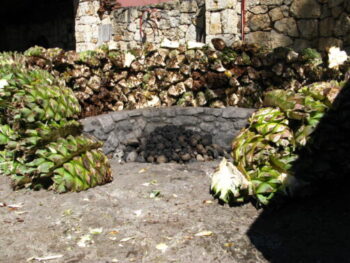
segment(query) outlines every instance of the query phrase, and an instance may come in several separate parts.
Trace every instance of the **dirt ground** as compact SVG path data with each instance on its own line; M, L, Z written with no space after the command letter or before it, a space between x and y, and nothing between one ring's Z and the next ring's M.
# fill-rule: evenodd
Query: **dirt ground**
M112 160L114 179L112 183L80 193L55 194L49 191L40 191L22 190L14 192L10 189L8 178L0 177L0 205L4 202L7 206L0 207L0 262L25 262L29 260L47 262L153 262L264 262L264 258L251 243L245 233L260 213L251 204L235 208L218 205L209 193L210 174L218 162L194 163L186 165L172 164L157 165L138 163L119 164ZM47 260L42 259L49 256L61 256L60 258Z
M112 183L80 193L55 194L49 191L41 191L21 190L14 193L9 186L9 178L0 176L0 263L32 262L65 263L81 262L85 263L130 262L161 263L165 262L192 263L211 263L312 262L322 263L337 262L350 262L350 212L348 191L337 188L308 199L291 202L278 209L257 210L250 203L239 207L221 206L209 195L210 175L219 162L193 163L187 165L173 164L164 164L160 165L137 163L122 164L112 161L114 179Z

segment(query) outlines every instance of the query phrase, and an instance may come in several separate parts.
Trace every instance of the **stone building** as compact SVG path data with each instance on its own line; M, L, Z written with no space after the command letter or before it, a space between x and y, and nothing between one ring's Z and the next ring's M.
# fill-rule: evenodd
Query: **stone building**
M209 43L212 38L219 37L231 42L241 38L241 0L142 0L141 3L154 3L151 5L126 7L126 6L101 12L100 2L106 0L35 0L31 1L13 0L3 0L0 12L0 27L2 34L0 41L0 50L23 50L35 44L50 47L58 46L67 49L75 49L79 51L93 49L102 44L106 43L112 47L125 49L139 46L148 41L159 44L166 39L179 42L194 41ZM322 50L332 45L350 49L350 0L246 0L246 24L244 30L247 42L260 44L272 48L280 46L287 46L299 49L306 47L314 47ZM135 5L140 2L135 0L121 0L122 4L131 3Z

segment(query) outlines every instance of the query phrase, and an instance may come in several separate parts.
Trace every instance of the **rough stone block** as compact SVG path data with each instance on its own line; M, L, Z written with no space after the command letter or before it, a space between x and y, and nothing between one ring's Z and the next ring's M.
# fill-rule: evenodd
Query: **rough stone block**
M334 18L330 17L328 18L322 19L320 22L320 36L323 37L329 37L333 35L335 21Z
M207 0L206 3L206 7L208 11L222 10L223 9L229 8L233 8L236 6L237 2L236 0Z
M255 6L249 9L250 12L254 14L264 14L268 12L268 7L265 5L257 5L259 6Z
M175 110L177 115L195 115L201 113L205 112L204 111L204 109L200 107L177 107Z
M323 5L321 8L321 14L320 19L324 19L324 18L332 16L331 15L331 10L327 5Z
M311 39L317 37L318 35L318 20L314 19L306 19L308 20L302 19L297 22L299 31L301 36L307 39Z
M250 116L255 110L255 109L238 108L234 107L228 107L224 109L222 116L223 118L240 119L244 119Z
M188 25L192 23L191 17L190 15L185 13L181 13L180 18L180 24L183 25L187 24Z
M129 121L131 120L126 119L125 120L119 121L119 122L115 124L115 128L119 130L127 131L131 131L135 125L134 125Z
M295 37L299 36L299 34L296 22L294 18L290 17L288 18L284 18L280 20L275 22L274 27L277 31L281 33L285 33L289 36Z
M109 136L107 132L106 134L102 128L97 128L99 129L95 129L93 133L94 136L98 139L102 141L105 141L108 137Z
M180 6L180 11L184 13L192 13L197 11L198 9L198 7L196 1L182 1L181 5Z
M104 144L102 149L105 154L110 154L108 153L114 152L114 151L117 147L118 146L120 141L119 140L117 135L116 132L111 132L108 137L105 143Z
M204 108L204 113L209 115L220 116L222 115L223 109L219 108Z
M319 3L315 0L294 0L291 6L291 11L294 16L298 18L319 18L321 14L321 7Z
M176 108L174 107L167 107L169 108L164 108L162 112L163 117L164 116L171 117L175 117L176 115Z
M234 130L233 131L227 132L218 132L216 135L213 139L213 143L217 144L224 148L227 152L231 151L231 144L233 139L237 134L238 132Z
M82 24L88 25L99 24L100 22L98 17L92 16L83 16L81 17L79 22Z
M231 131L235 129L234 122L225 122L221 123L216 123L216 127L221 131L224 132Z
M263 3L267 5L282 5L284 0L264 0Z
M114 121L110 115L106 114L104 115L98 116L98 120L100 124L100 125L105 133L108 133L114 129Z
M151 117L156 117L160 116L160 111L157 109L145 109L142 111L142 115L148 118Z
M334 30L335 36L345 36L349 34L350 32L350 15L349 15L344 12L339 18L336 22Z
M145 119L143 117L139 117L141 118L138 118L135 125L139 128L143 130L145 127L147 123Z
M344 9L342 6L335 6L337 7L333 7L331 11L332 15L334 18L338 18L342 13Z
M270 39L270 34L269 32L257 31L255 32L253 32L246 34L246 41L251 44L252 43L259 43L263 46L265 47L269 47L270 45L271 37Z
M209 30L209 34L212 35L220 34L222 33L221 16L219 12L215 12L210 14Z
M214 130L215 130L215 125L212 124L214 123L210 123L202 122L199 126L199 127L202 131L210 133L211 132Z
M343 0L329 0L328 2L328 6L331 8L339 5L343 3L345 1Z
M116 10L115 9L114 14L115 22L122 23L126 23L130 22L129 19L129 14L128 10L124 8L121 8Z
M249 28L253 31L263 30L269 28L271 24L271 22L270 18L268 14L258 14L260 15L255 15L251 16L248 22Z
M232 34L237 34L238 28L238 24L239 18L235 10L233 9L226 9L221 12L221 17L222 27L223 33Z
M86 118L79 121L82 123L83 127L83 131L87 133L89 133L95 130L100 128L100 124L96 119L95 117L89 117L91 118Z
M248 124L248 120L246 119L239 119L241 120L237 120L234 122L234 126L237 131L239 131L243 128Z
M192 23L188 28L186 32L186 33L185 37L186 41L195 41L196 39L197 30L195 26Z
M147 135L151 133L155 129L158 127L161 127L166 126L162 123L147 123L145 128L144 131L145 135Z
M292 45L293 44L293 40L289 37L284 35L285 34L281 34L274 30L272 30L270 37L271 38L270 47L273 49L277 47L283 46L287 47Z
M339 39L330 37L331 38L320 38L318 41L318 49L321 50L327 50L331 47L333 46L342 48L343 46L343 41Z
M216 120L217 118L211 115L203 115L205 116L200 116L201 119L206 122L211 122Z
M269 11L269 15L272 21L276 21L281 19L284 18L284 15L281 7L276 7L278 8L275 8Z
M170 17L169 19L168 17L170 24L170 26L173 28L175 28L179 26L180 22L178 17Z
M130 117L141 116L142 114L142 110L136 109L138 110L132 110L128 112L128 114Z
M301 39L296 39L294 40L293 49L298 52L302 50L311 46L311 42L309 40Z
M197 124L200 120L198 118L191 116L176 116L174 119L173 124L176 125L192 125Z
M118 122L125 119L129 118L129 111L119 111L111 113L110 114L110 115L115 122Z

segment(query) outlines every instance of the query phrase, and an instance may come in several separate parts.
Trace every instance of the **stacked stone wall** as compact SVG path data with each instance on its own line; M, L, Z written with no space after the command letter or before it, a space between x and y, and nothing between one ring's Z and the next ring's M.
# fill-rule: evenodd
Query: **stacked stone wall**
M116 112L88 118L81 120L84 127L84 132L92 135L104 142L103 152L107 154L119 155L123 152L128 142L133 141L143 135L147 135L157 127L168 125L181 125L185 128L199 132L210 133L213 137L213 143L217 144L229 151L230 145L232 140L247 123L247 119L255 110L249 109L229 107L221 109L205 108L200 107L192 108L170 107L168 108L144 109Z
M297 51L307 47L313 47L323 51L331 46L336 46L346 48L350 48L350 1L346 0L268 0L264 1L248 1L249 5L247 15L248 19L247 26L245 29L248 43L260 43L272 48L283 46L294 47Z
M224 39L226 43L230 44L236 40L240 39L239 27L240 15L240 3L235 0L206 0L206 43L210 43L212 38L220 38Z
M80 0L77 10L76 15L75 24L76 46L76 50L79 51L90 50L94 49L98 46L103 44L103 41L99 41L99 31L103 24L110 24L110 14L104 14L102 18L99 17L98 12L100 5L100 0Z
M159 44L165 39L176 41L183 43L187 41L196 41L205 42L205 11L204 0L193 1L183 0L177 0L153 5L138 7L131 7L121 8L113 12L113 34L112 39L116 45L122 49L133 48L139 46L143 43L147 42L151 42L155 44Z
M241 0L175 0L154 5L137 7L124 7L116 10L110 14L106 14L101 18L96 14L100 4L98 0L81 0L77 13L76 26L77 51L93 49L102 44L107 43L115 48L120 48L124 50L141 46L144 41L160 44L164 39L183 42L190 41L200 41L209 44L213 38L223 38L228 44L242 38L241 29ZM292 47L298 51L306 47L312 47L323 50L331 46L335 46L350 49L350 0L251 0L247 2L247 21L245 29L247 43L256 43L271 48L282 46ZM157 25L152 27L152 22L147 18L151 13L146 10L153 10L152 16L156 17ZM142 31L140 29L140 19L143 15Z
M77 51L93 49L102 44L107 43L114 48L125 50L140 46L146 42L151 42L155 44L159 44L165 39L172 40L176 40L183 43L187 41L205 41L205 0L192 1L184 0L177 0L153 5L137 7L123 7L116 10L110 14L104 14L101 19L97 13L99 6L99 1L95 0L91 1L87 0L82 0L78 9L76 23L76 29Z

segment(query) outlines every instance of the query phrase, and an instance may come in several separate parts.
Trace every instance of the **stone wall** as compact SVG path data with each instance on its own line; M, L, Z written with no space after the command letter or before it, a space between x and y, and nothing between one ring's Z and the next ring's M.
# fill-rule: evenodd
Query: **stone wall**
M254 109L238 108L230 107L219 109L196 107L185 108L181 107L170 107L168 108L144 109L115 112L107 114L86 118L81 121L84 127L84 132L92 135L104 142L103 151L107 154L114 155L121 158L120 154L122 153L129 141L134 141L143 134L147 135L157 127L163 126L171 124L176 125L184 125L187 129L191 129L200 132L210 133L213 137L213 143L217 144L227 150L230 150L231 141L246 124L249 116L253 113Z
M105 38L105 42L99 35L103 27L110 24L110 14L104 14L102 18L99 17L98 12L100 5L100 0L80 0L76 13L75 27L76 41L76 51L92 50L106 42L110 40Z
M293 47L298 50L308 47L314 47L323 50L331 46L345 47L350 48L350 0L266 0L264 1L248 1L248 20L246 29L247 37L247 41L251 43L260 43L272 48L280 46L288 46Z
M210 43L211 39L216 38L220 38L224 39L226 43L230 44L236 40L240 39L239 28L240 14L240 3L237 2L237 0L206 0L206 43Z
M219 37L224 39L228 43L241 38L241 0L177 0L150 6L121 8L114 11L111 15L105 14L101 20L96 13L99 5L99 0L81 0L77 15L76 29L77 51L92 49L103 43L108 43L113 47L125 49L140 46L142 42L147 41L157 44L161 43L163 39L185 41L198 41L210 43L211 39ZM247 5L247 21L245 29L246 38L249 43L257 43L272 48L283 46L293 47L297 50L307 47L314 47L322 50L333 45L350 49L350 1L346 0L248 0ZM157 26L152 29L151 24L147 18L150 14L158 21ZM140 17L143 13L144 24L140 32ZM148 9L157 10L151 13L143 12Z
M139 7L133 7L121 8L115 11L113 15L113 41L122 49L137 47L142 43L151 42L155 44L159 44L165 39L176 41L183 43L187 41L205 41L205 17L204 0L193 1L183 0L178 0L154 5Z
M104 14L101 19L96 12L99 8L99 0L81 0L77 13L76 24L76 39L78 51L93 49L102 44L107 43L113 47L125 50L139 46L145 42L151 42L159 45L164 39L173 40L177 40L183 43L187 41L205 41L205 19L204 0L191 1L187 0L177 0L153 5L138 7L123 7L116 10L110 14ZM140 17L143 17L142 30L140 30ZM151 21L156 21L156 25ZM149 16L152 16L151 20Z

